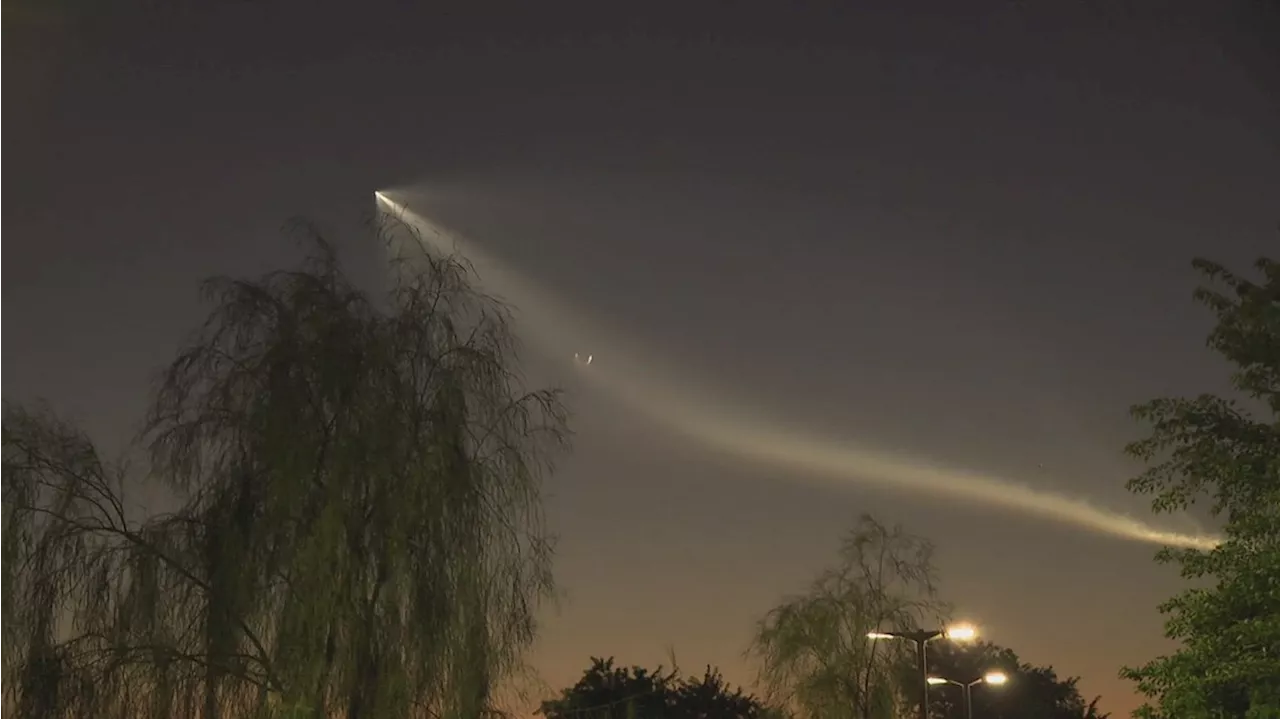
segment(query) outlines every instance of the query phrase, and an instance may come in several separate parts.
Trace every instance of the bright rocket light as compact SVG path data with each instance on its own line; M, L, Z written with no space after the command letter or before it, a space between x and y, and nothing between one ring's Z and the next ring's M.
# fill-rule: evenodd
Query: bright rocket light
M657 375L651 359L640 360L637 352L621 351L624 341L599 342L603 334L558 300L493 259L470 243L379 193L375 193L380 203L417 232L433 252L460 253L475 267L481 280L516 305L530 341L542 345L553 357L589 336L595 345L612 347L610 362L581 373L583 380L601 389L670 430L726 453L800 471L797 475L842 484L874 484L966 500L1048 519L1104 535L1145 543L1208 550L1222 542L1218 537L1161 530L1134 518L1075 499L978 472L955 469L858 446L795 433L759 419L750 419L750 412L730 409L718 398L704 398L696 387Z

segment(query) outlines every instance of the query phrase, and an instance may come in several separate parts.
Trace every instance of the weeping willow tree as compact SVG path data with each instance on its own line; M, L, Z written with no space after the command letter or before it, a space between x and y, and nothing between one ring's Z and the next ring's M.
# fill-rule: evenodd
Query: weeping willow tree
M114 468L107 466L83 436L46 413L32 414L5 404L3 424L3 630L3 683L5 716L87 716L94 707L96 688L83 646L95 640L92 627L68 639L68 625L90 612L101 582L113 567L94 536L106 536L122 524L116 520L124 512Z
M805 594L790 599L770 611L758 625L750 652L760 664L760 681L770 701L808 719L892 719L905 703L898 693L898 672L903 663L913 661L913 648L905 642L868 640L871 632L904 631L940 626L948 608L937 599L931 543L896 527L886 527L867 515L843 539L838 565L822 573Z
M4 421L4 684L6 716L31 717L476 717L494 708L494 690L515 671L534 636L536 607L552 590L549 541L541 514L540 481L566 440L565 411L553 391L526 391L518 375L508 308L474 289L469 268L457 259L421 252L399 256L388 297L370 298L347 278L329 246L313 234L315 250L302 267L252 280L214 279L204 286L214 309L193 340L163 372L141 436L148 460L143 480L101 458L89 438L45 412L6 406ZM160 483L178 498L176 512L136 517L123 491L141 482Z

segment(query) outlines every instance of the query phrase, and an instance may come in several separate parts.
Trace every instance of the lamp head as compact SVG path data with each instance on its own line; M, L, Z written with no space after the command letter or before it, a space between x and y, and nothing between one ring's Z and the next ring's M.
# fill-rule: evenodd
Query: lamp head
M985 674L983 678L984 683L991 685L1003 685L1009 680L1006 674L1000 671L992 671Z

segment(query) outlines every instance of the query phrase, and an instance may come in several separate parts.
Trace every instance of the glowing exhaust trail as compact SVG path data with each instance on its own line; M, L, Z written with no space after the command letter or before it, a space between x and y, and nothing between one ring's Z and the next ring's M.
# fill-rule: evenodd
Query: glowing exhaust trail
M1221 540L1214 536L1166 531L1120 513L1096 507L1087 502L975 472L952 469L855 446L799 435L747 417L749 413L698 397L700 390L658 376L651 361L638 361L639 353L624 350L624 343L612 337L607 341L581 316L468 242L379 193L375 195L384 209L417 231L434 252L461 254L473 264L485 285L498 288L519 309L521 322L530 328L529 339L553 355L570 357L580 350L593 361L576 363L583 379L670 429L729 454L799 470L804 474L842 483L868 483L945 495L1042 517L1109 536L1155 544L1202 549L1217 547ZM589 347L578 344L584 336L594 338Z

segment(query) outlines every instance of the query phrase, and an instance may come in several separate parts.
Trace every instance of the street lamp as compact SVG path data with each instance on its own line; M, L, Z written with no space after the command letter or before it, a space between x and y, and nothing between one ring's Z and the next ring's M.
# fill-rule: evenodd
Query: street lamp
M966 707L966 719L973 719L972 700L972 687L979 684L1002 685L1008 681L1007 675L999 671L987 672L984 676L970 682L964 683L936 676L929 676L926 681L931 685L951 684L962 688Z
M928 691L930 680L927 671L925 647L928 642L943 636L956 641L966 641L974 639L977 635L977 630L971 624L959 624L945 629L930 630L871 632L866 635L870 639L907 639L915 644L919 671L923 680L919 718L928 719Z

